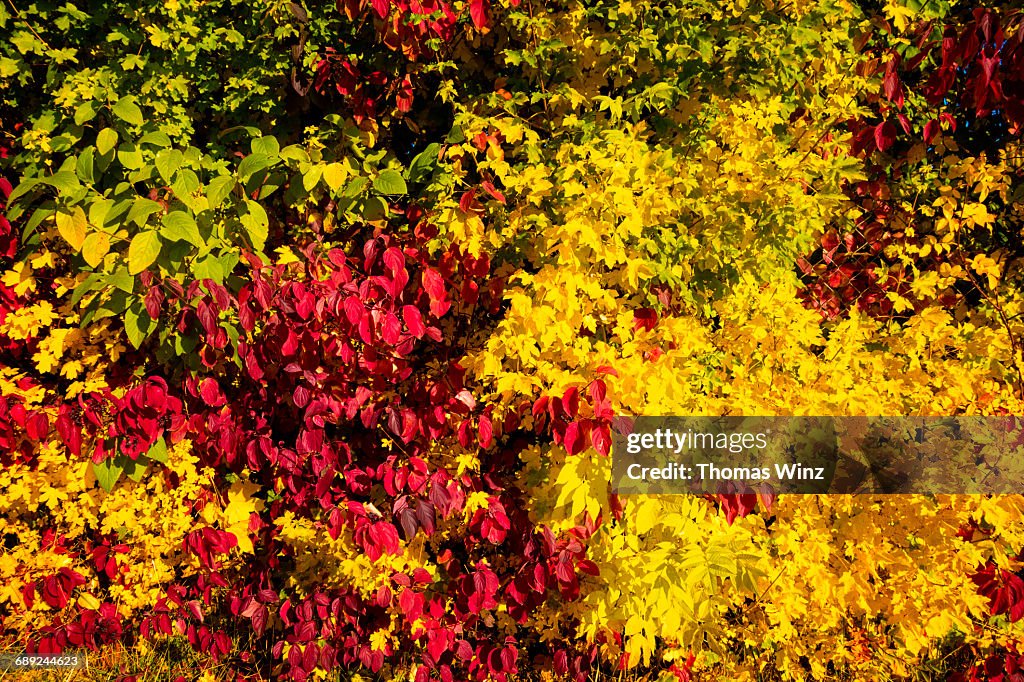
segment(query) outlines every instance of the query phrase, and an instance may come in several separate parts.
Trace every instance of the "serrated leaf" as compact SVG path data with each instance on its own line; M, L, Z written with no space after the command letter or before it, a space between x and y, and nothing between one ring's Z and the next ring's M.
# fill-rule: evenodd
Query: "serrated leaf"
M373 182L373 186L376 191L385 195L400 195L408 193L407 186L405 181L399 172L393 169L388 169L381 172Z
M101 232L91 232L84 240L81 251L84 259L91 267L95 268L99 266L110 249L110 240L108 234Z
M132 96L125 96L120 99L112 106L112 112L119 118L132 125L141 125L144 121L141 109L135 103L135 98Z
M59 233L70 246L76 251L81 250L87 232L88 222L83 209L79 206L75 206L70 213L62 211L57 213L55 217L56 225Z
M99 463L92 463L92 469L100 485L105 491L110 492L123 473L123 469L114 463L114 459L111 458Z
M96 143L97 150L101 155L105 155L116 146L118 139L118 134L113 128L105 128L98 133Z
M184 211L173 211L162 217L163 226L160 230L160 235L172 241L184 241L201 248L206 244L201 236L194 218Z
M158 233L152 229L136 234L131 241L128 252L128 270L129 274L135 275L143 271L155 262L161 251L161 242Z

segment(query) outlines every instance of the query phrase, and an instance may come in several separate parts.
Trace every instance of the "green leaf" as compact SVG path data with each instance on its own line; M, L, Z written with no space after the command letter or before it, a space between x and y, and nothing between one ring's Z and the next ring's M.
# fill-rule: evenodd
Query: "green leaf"
M139 348L152 331L156 328L156 323L150 318L143 305L139 303L135 303L124 312L123 322L125 331L129 341L134 348Z
M131 241L128 252L128 273L134 275L139 274L155 262L160 253L161 243L158 233L152 229L136 234Z
M133 461L129 458L125 457L122 463L124 468L125 474L129 479L135 482L138 482L142 480L148 468L147 463L141 459Z
M305 149L298 145L294 144L286 147L279 152L280 159L303 163L307 163L310 161L309 156Z
M114 458L110 458L99 463L92 463L92 469L100 485L105 491L110 492L123 473L123 469L114 463Z
M99 227L103 227L115 201L101 197L96 199L89 205L88 216L89 223L94 226Z
M113 128L105 128L98 133L96 143L96 147L100 154L104 155L114 148L118 140L118 134Z
M197 280L210 279L218 283L223 283L225 276L224 268L217 258L208 255L193 266L192 273Z
M140 197L135 200L126 218L127 222L134 223L140 226L144 225L147 221L148 217L154 213L162 211L163 207L160 203L149 199Z
M344 191L342 194L343 197L352 198L358 196L365 189L369 182L365 176L357 176L350 181L346 186Z
M138 141L138 145L147 144L159 147L171 147L171 140L167 134L162 131L153 131L143 135Z
M241 217L241 221L247 232L254 248L258 251L263 251L268 233L268 226L269 222L267 214L261 205L254 201L246 199L245 203L247 211Z
M311 166L303 175L302 180L303 187L309 193L318 184L323 174L324 166L322 165Z
M39 178L26 178L14 189L8 198L8 203L12 204L19 198L29 192L42 182Z
M39 182L54 187L58 192L66 194L71 193L81 188L79 181L74 172L66 170L61 170L48 177L41 178Z
M81 251L83 257L88 264L94 268L98 267L110 249L110 241L109 236L105 233L96 231L89 234L83 242Z
M102 284L104 278L101 273L90 273L73 291L70 300L72 306L76 306L81 299L85 294L95 290Z
M141 109L135 103L135 98L132 96L124 96L113 105L112 112L119 118L132 125L141 125L144 121Z
M117 151L117 157L119 162L126 168L130 170L136 170L142 168L144 164L144 159L142 153L134 144L127 143L120 146Z
M58 231L68 244L76 251L81 250L87 232L88 222L83 209L76 205L70 213L61 211L56 214L55 219Z
M409 181L414 182L424 182L430 179L434 168L437 163L438 152L441 146L437 143L431 143L422 152L412 159L409 166L407 174Z
M99 110L100 104L94 101L89 101L80 105L76 110L74 118L75 124L80 126L94 118Z
M162 218L163 226L160 230L161 236L172 241L184 241L201 248L206 244L200 234L196 222L192 216L183 211L173 211Z
M386 195L400 195L408 193L407 186L405 181L399 172L393 169L388 169L381 172L373 182L374 189L380 193Z
M254 138L251 142L251 149L254 154L262 154L271 157L278 156L280 151L280 145L276 138L272 136L263 136L258 138Z
M123 292L129 294L133 292L135 281L133 277L128 272L126 268L122 267L112 273L107 279L108 283Z
M388 213L387 203L379 197L375 196L369 196L364 202L362 213L362 217L368 222L372 222L384 219Z
M170 188L177 198L195 211L202 210L197 206L195 193L200 188L201 184L197 175L190 168L181 168L178 172L176 180L171 184Z
M164 149L157 154L154 163L161 176L169 186L174 180L174 175L181 166L183 155L181 151L176 149Z
M168 450L166 442L163 438L158 438L156 442L151 446L145 455L152 461L165 464L168 460Z
M230 176L219 176L212 179L207 187L207 198L211 209L218 207L230 194L233 190L237 183L234 177Z
M273 165L276 162L270 158L266 154L260 153L254 153L245 157L239 165L238 170L238 176L243 182L255 173Z
M76 175L82 180L91 184L94 182L94 147L86 147L79 156L76 163Z

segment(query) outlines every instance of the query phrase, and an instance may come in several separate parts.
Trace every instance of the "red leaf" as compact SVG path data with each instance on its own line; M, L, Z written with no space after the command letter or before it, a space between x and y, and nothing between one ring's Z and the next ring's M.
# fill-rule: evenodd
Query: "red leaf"
M389 311L386 315L384 321L382 335L384 341L390 345L397 345L400 339L401 323L395 314Z
M877 125L874 130L874 134L876 145L880 151L884 151L890 147L895 141L897 131L892 122L888 121Z
M422 338L426 332L426 328L423 323L422 319L422 315L419 309L411 305L405 305L402 309L403 318L408 329L411 334L418 339Z
M897 117L903 130L908 134L911 134L912 130L908 119L905 114L899 113Z
M34 441L43 441L49 430L49 425L47 416L43 411L38 411L30 414L25 423L25 430L30 439Z
M489 0L470 0L470 13L472 21L477 29L483 29L487 24L488 20Z
M411 110L414 97L414 93L410 79L407 74L403 80L396 98L396 105L400 112L407 112Z
M658 320L658 316L655 310L648 308L642 308L634 311L634 330L644 329L651 330L656 326Z
M492 182L485 180L482 184L483 189L491 196L495 199L499 201L500 203L505 204L506 200L503 194L496 189Z
M343 306L344 306L345 314L347 318L352 325L358 325L366 309L363 304L357 296L351 295L345 299Z
M382 19L386 17L390 10L390 0L371 0L371 3L378 16Z
M575 419L579 411L579 391L577 387L574 386L567 389L564 393L562 399L563 408L568 416L572 419Z
M766 482L762 482L757 489L757 496L766 512L770 512L776 498L777 498L777 494L772 486Z
M221 391L218 382L212 378L205 378L200 385L200 395L205 403L209 406L214 407L222 406L226 404L226 400Z
M894 102L901 108L903 103L902 89L902 84L896 71L896 60L895 58L888 64L883 81L883 87L884 93L887 99Z
M433 300L443 301L445 297L445 285L443 277L436 271L428 268L423 271L423 285L429 296Z
M475 198L475 190L467 190L461 195L459 205L461 210L465 213L469 213L472 209Z
M593 429L591 433L592 442L596 450L602 455L607 456L610 450L611 441L610 432L610 428L608 424L603 424Z
M399 248L395 247L390 247L385 251L383 260L386 266L393 276L399 271L404 270L405 264L405 256Z
M569 455L574 455L583 450L582 439L580 429L580 424L577 422L572 422L566 426L565 433L563 439L563 444L566 450Z
M493 441L493 428L490 418L486 415L482 415L480 418L478 431L480 446L486 449L490 447Z
M930 144L933 139L938 135L941 129L938 120L933 119L927 123L924 129L923 138L926 143Z

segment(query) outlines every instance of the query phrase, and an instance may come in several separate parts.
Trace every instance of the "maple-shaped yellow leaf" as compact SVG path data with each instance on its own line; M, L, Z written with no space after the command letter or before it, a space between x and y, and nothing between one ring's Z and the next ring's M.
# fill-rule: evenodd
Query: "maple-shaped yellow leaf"
M227 494L228 502L222 513L222 528L236 537L240 551L247 553L253 553L254 549L249 533L249 524L250 514L263 510L263 501L252 496L260 487L256 484L244 482L237 482L232 485Z

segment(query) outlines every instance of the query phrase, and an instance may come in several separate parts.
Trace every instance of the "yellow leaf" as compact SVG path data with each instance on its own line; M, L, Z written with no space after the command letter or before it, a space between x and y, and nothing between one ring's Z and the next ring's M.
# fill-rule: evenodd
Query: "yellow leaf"
M81 250L86 234L88 222L83 209L79 206L75 206L70 214L62 211L57 213L55 218L58 231L61 235L75 251Z
M82 245L82 256L89 265L94 268L98 267L102 261L104 256L109 252L110 246L110 240L108 234L101 232L93 232L86 237Z
M100 608L101 603L94 595L87 593L83 593L78 598L77 602L80 607L87 610L96 610Z
M332 191L336 191L342 186L347 176L346 168L340 163L331 163L326 166L323 171L323 177Z

